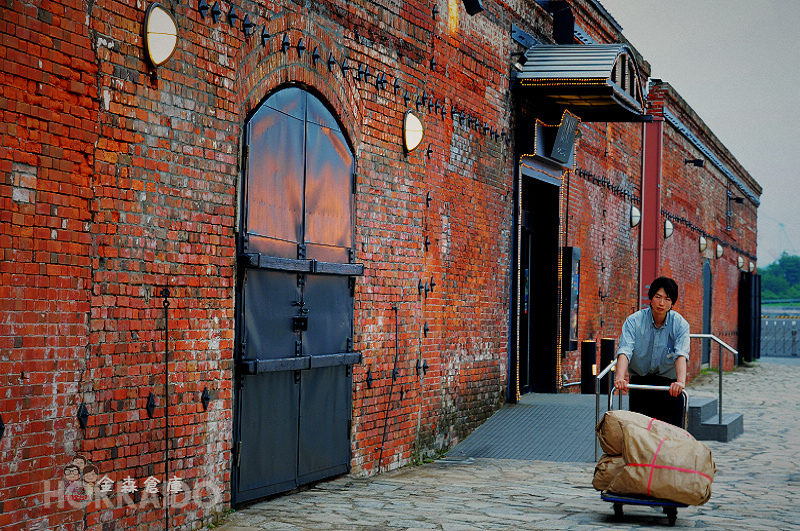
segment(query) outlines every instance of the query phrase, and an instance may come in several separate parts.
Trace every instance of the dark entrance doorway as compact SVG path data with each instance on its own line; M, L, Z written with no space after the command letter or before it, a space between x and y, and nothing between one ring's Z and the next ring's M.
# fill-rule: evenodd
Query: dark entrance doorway
M521 394L529 392L553 393L557 391L558 321L559 200L560 182L548 176L527 170L521 171L521 226L519 248L520 309L517 318L519 334L518 354L519 388Z
M711 334L711 318L713 286L713 281L710 263L707 259L703 266L703 327L702 334ZM706 366L710 364L710 349L711 347L709 339L702 339L702 353L701 364Z
M350 427L352 392L352 364L360 361L360 354L352 351L354 276L363 274L363 266L352 263L354 157L335 119L319 99L299 87L290 87L274 93L258 109L246 124L246 162L242 189L241 220L238 245L237 340L234 392L235 453L232 482L235 505L296 488L300 485L349 471L350 462Z

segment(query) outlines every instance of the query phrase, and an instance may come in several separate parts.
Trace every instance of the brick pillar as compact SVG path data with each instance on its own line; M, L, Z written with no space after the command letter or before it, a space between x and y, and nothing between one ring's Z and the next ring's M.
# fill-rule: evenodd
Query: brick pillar
M653 122L644 124L643 133L644 150L643 154L641 240L641 253L639 282L640 308L647 302L647 293L650 282L660 275L660 247L663 230L663 225L661 219L661 186L663 131L663 118L655 116Z

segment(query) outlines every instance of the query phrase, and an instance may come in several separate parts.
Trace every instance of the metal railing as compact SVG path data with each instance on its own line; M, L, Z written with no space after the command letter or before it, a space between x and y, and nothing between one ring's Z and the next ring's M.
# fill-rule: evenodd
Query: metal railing
M689 338L707 339L715 341L720 347L720 351L718 363L719 367L719 386L718 407L719 423L722 424L723 363L722 362L722 347L733 353L738 359L738 351L713 334L690 334ZM607 377L609 394L608 397L608 409L611 410L611 401L613 398L614 387L611 372L614 370L617 363L616 357L604 370L597 374L595 383L596 405L596 419L595 426L599 423L600 401L600 385L602 378ZM599 442L595 436L595 461L597 461ZM638 386L633 386L629 383L628 388L638 388ZM664 390L670 389L665 386Z
M605 369L596 376L595 386L596 402L596 416L595 427L599 422L600 400L600 385L602 378L608 375L608 389L610 393L613 388L611 371L614 370L617 363L616 357ZM599 441L596 435L595 438L595 462L598 458ZM614 394L609 394L609 400L611 400Z
M734 366L738 358L738 351L713 334L690 334L689 338L709 339L715 341L720 347L718 360L719 372L719 382L718 405L719 424L722 424L723 409L722 408L723 378L723 366L722 349L723 347L735 355L734 362Z

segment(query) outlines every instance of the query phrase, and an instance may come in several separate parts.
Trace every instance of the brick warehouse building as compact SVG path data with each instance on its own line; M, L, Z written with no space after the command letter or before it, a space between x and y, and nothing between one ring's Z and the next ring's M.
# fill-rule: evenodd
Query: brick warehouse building
M0 10L2 225L0 375L0 527L88 529L195 528L227 508L341 473L373 474L432 456L458 442L502 405L526 392L570 391L580 375L576 341L616 336L626 315L641 305L647 282L658 273L674 276L683 288L678 307L695 331L710 330L740 349L749 299L739 292L754 279L759 186L668 84L648 80L649 66L624 39L620 28L597 0L511 3L443 0L412 2L162 2L166 18L147 2L99 1L82 3L9 0ZM177 35L175 55L156 68L145 51L146 17L157 44L173 20ZM425 138L413 152L403 148L404 120L420 119ZM690 374L715 361L713 350L692 358ZM541 65L560 63L559 75ZM172 491L167 505L157 492Z

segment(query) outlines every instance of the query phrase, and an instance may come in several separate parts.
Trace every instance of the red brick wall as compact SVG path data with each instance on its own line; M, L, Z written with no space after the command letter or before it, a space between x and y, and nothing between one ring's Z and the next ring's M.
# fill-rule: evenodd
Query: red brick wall
M566 208L567 230L567 245L581 248L581 275L579 317L579 339L599 341L605 337L618 338L624 319L637 307L640 227L630 227L630 206L641 208L641 170L642 128L640 124L583 123L576 155L575 169L566 175L569 197ZM580 380L580 350L568 353L562 364L562 372L572 381Z
M164 478L166 450L164 400L169 392L170 472L192 486L204 479L220 491L220 501L171 511L170 525L197 525L229 503L232 420L236 200L243 123L262 99L285 83L299 83L321 95L341 121L358 158L356 256L368 272L357 284L355 348L364 352L364 363L354 369L353 467L357 474L375 473L381 453L385 470L452 446L500 406L506 389L512 170L512 148L499 133L509 133L508 21L443 12L434 21L428 3L407 3L400 17L378 4L359 8L350 3L316 3L311 7L247 3L236 6L257 24L257 33L247 38L227 23L228 4L219 23L201 18L194 5L173 6L181 37L176 55L152 77L142 51L143 6L105 0L91 5L13 4L3 9L3 215L3 372L5 437L1 440L2 526L41 520L46 527L129 529L164 520L164 511L154 499L140 498L146 477ZM118 484L130 476L140 494L74 509L57 490L64 468L76 453L84 456ZM447 106L445 116L420 107L427 128L424 148L408 156L400 150L401 116L422 93ZM301 59L293 47L283 54L279 44L286 33L294 46L302 36L307 50ZM452 106L480 120L482 126L453 123ZM330 52L340 62L346 56L354 70L326 69ZM75 416L81 401L88 405L88 427L80 430ZM358 64L369 65L373 77L360 82L353 77ZM198 400L205 387L213 397L207 413ZM396 353L401 376L392 387L390 375ZM153 419L144 410L150 393L157 399ZM386 73L388 86L377 91L374 75ZM164 350L169 347L169 386L165 387ZM420 281L437 284L427 296L416 288ZM417 358L428 363L427 375L416 376ZM272 36L263 47L259 32L265 23ZM400 337L395 338L393 306L398 307ZM161 289L170 288L168 322ZM323 59L314 66L310 53L317 46ZM381 439L388 407L386 442ZM376 378L367 390L367 370Z
M0 77L0 201L2 262L0 266L0 413L6 426L0 449L0 528L13 529L35 523L48 528L61 522L79 521L81 512L54 506L43 512L45 483L57 483L62 475L63 456L79 451L81 434L75 418L91 380L88 373L92 270L91 201L95 159L94 146L98 139L97 67L86 26L73 22L83 15L74 4L7 2L0 10L0 38L2 42ZM49 520L48 514L62 513Z
M510 56L521 48L510 39L512 22L546 40L550 19L535 2L519 7L520 13L487 1L485 14L470 18L459 3L438 2L435 20L430 2L405 2L401 10L386 2L240 3L235 7L257 25L251 37L228 24L228 3L219 22L201 18L195 4L172 5L180 34L178 51L155 75L143 59L142 33L145 5L109 0L86 4L12 1L1 9L0 190L1 210L0 412L7 427L0 446L0 528L15 529L19 523L69 529L132 529L164 521L164 511L153 498L140 498L147 477L164 478L167 437L164 404L169 393L169 473L192 487L205 483L218 498L171 510L170 526L197 527L230 504L236 239L243 125L264 97L289 82L319 94L337 116L356 155L356 260L366 267L355 288L355 346L365 357L354 369L352 464L354 474L368 475L433 455L459 442L502 404L507 389L513 212L513 100L509 88ZM628 227L628 212L641 190L641 125L583 124L574 171L566 175L563 201L565 244L582 248L580 339L615 336L625 316L637 307L638 229ZM130 476L140 494L89 505L67 503L57 489L66 465L80 453L117 484ZM421 148L407 156L400 146L402 116L423 95L445 105L445 114L420 106L427 134ZM698 266L679 260L693 242L677 224L675 237L664 244L665 270L690 287ZM755 253L755 207L735 205L734 230L725 241ZM715 262L715 304L729 305L736 288L735 256ZM665 209L680 215L684 183L670 183ZM590 32L602 41L615 33L607 22L595 21ZM684 289L687 314L694 327L698 302ZM89 409L88 428L80 429L76 416L81 402ZM720 331L735 331L735 318L718 313ZM329 54L340 63L346 57L353 70L326 67ZM577 352L562 362L567 373L576 373ZM368 65L372 76L363 81L354 78L359 65ZM205 412L199 398L207 387L213 400ZM157 400L152 419L145 409L150 392ZM718 228L719 210L702 222ZM453 121L452 108L474 120ZM387 86L377 89L376 74L386 74ZM302 36L307 51L300 57L295 46ZM427 362L427 373L417 375L416 362ZM292 46L285 53L279 45L286 34ZM170 289L167 320L162 289ZM322 59L315 65L310 56L317 47ZM400 377L391 382L396 357ZM163 358L169 348L168 382ZM271 36L261 44L263 26Z

